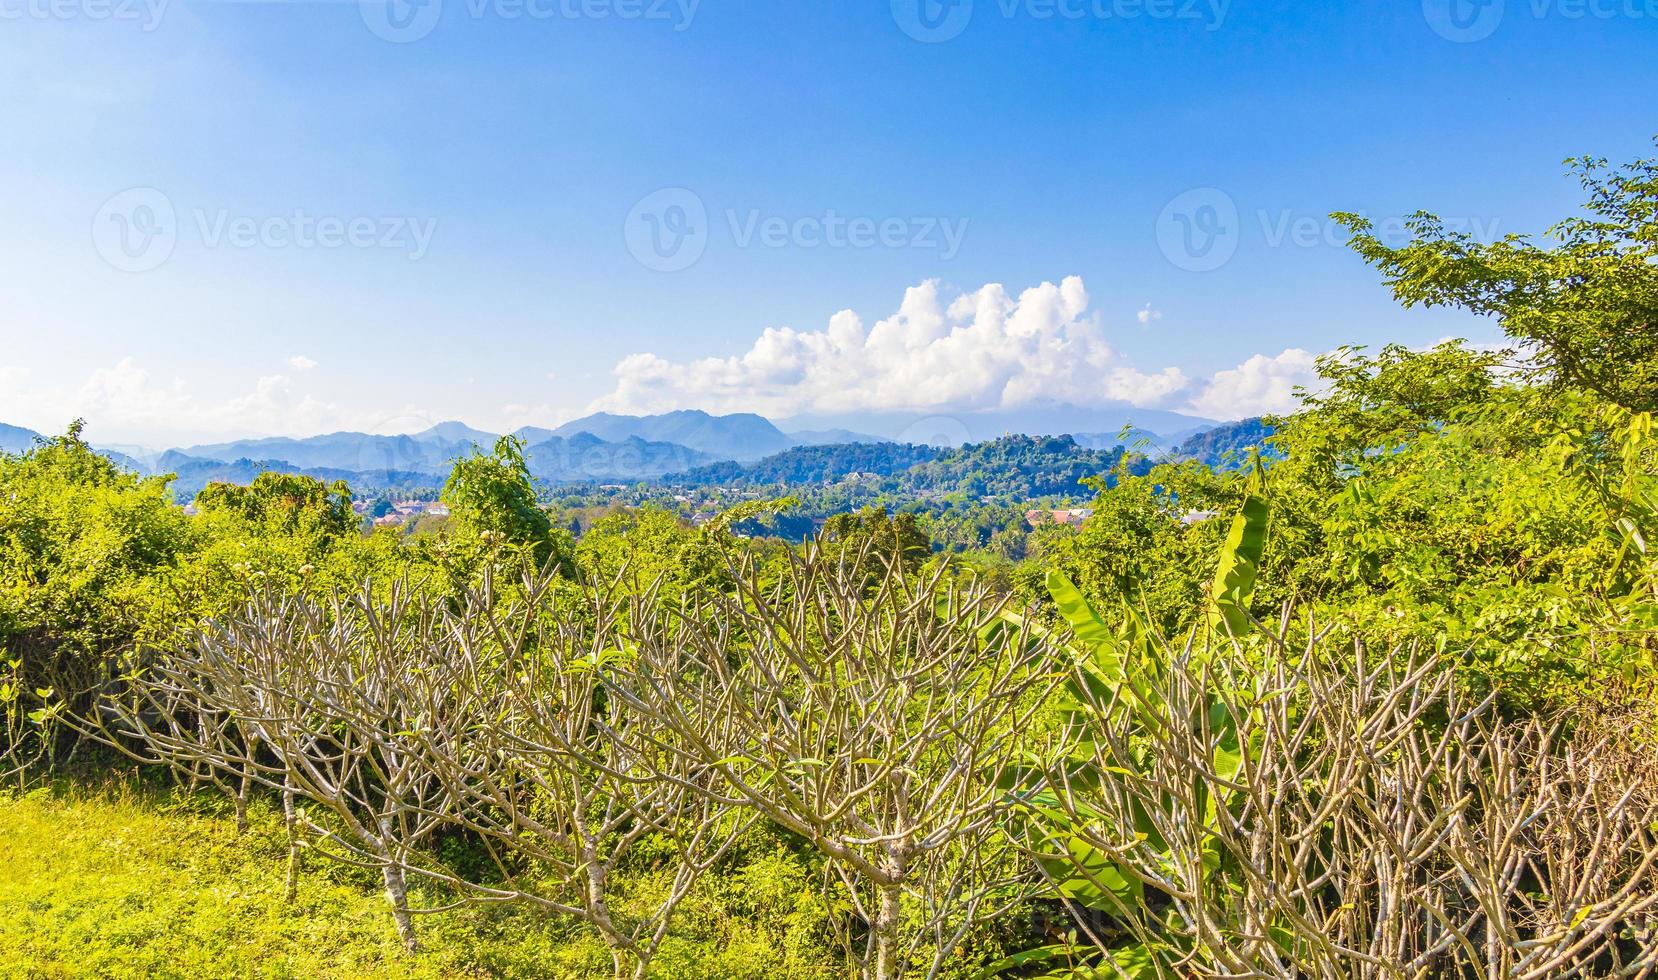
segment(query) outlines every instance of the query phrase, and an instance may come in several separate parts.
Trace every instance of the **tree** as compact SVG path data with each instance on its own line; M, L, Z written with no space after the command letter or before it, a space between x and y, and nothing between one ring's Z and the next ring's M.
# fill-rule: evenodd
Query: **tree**
M559 552L550 516L540 507L525 457L523 441L511 436L502 436L488 455L476 450L457 461L443 488L441 498L450 508L453 522L466 534L498 536L504 542L526 548L538 564L546 564Z
M196 497L195 504L203 513L222 512L235 513L265 534L319 539L325 541L343 538L356 532L357 521L351 506L350 490L343 480L328 484L307 475L272 472L261 473L246 487L228 483L209 483Z
M54 688L59 698L69 698L100 683L106 661L140 641L171 631L183 614L166 579L200 543L188 518L170 501L167 477L142 478L124 471L84 442L79 420L62 435L40 443L19 456L0 455L0 647L21 663L14 673L26 704L35 690Z
M1604 159L1585 157L1566 162L1587 193L1586 213L1560 222L1546 232L1556 243L1553 248L1536 245L1528 236L1509 235L1494 243L1477 243L1469 233L1451 231L1439 217L1420 211L1407 222L1414 240L1394 248L1377 239L1370 220L1346 212L1334 216L1352 231L1351 247L1381 271L1397 297L1407 305L1455 306L1497 318L1506 332L1523 346L1533 365L1561 384L1586 390L1637 413L1658 409L1658 157L1610 169Z
M867 926L860 975L881 980L907 975L918 957L935 977L974 926L996 917L1029 895L1031 869L1015 861L1001 826L1010 786L1027 754L1025 739L1058 678L1049 648L1021 629L1004 629L1000 602L981 590L952 588L942 567L914 587L894 568L871 589L858 561L841 561L815 550L791 560L777 581L767 583L747 558L734 594L710 589L691 598L681 612L639 605L627 624L627 654L606 689L671 734L659 743L683 764L711 772L710 783L687 784L717 800L735 800L815 847L844 886L856 914Z
M825 552L858 563L872 579L882 577L889 566L914 573L931 553L931 542L913 514L903 513L891 516L885 508L871 505L855 513L837 514L827 519L823 529L822 542Z

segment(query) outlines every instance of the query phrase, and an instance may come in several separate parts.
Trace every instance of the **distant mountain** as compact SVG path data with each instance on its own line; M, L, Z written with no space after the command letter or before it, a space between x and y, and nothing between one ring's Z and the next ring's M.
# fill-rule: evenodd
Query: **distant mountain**
M354 432L338 432L304 438L274 437L188 447L180 451L187 456L228 462L247 460L281 460L301 470L321 468L363 473L420 472L446 476L454 460L470 452L474 446L487 450L496 437L457 423L444 423L414 435L377 435Z
M246 444L264 445L299 454L306 463L276 455L223 458L170 449L155 460L154 472L177 474L173 489L175 499L188 502L210 482L248 484L262 472L299 473L327 482L344 479L356 494L441 487L450 471L452 459L485 447L478 438L488 433L447 431L406 436L367 436L353 432L301 440L249 440ZM678 445L630 439L612 443L587 434L570 437L550 437L526 448L526 457L532 476L548 483L636 482L707 463L711 457ZM352 459L360 465L341 466L319 465L316 459ZM224 446L205 447L222 454ZM412 460L413 466L399 465L402 460ZM464 434L464 441L448 437Z
M118 467L131 473L143 476L151 475L151 469L141 461L115 449L94 447L96 452L112 462Z
M550 483L628 483L652 479L665 473L682 471L709 461L711 456L675 443L647 441L634 436L617 441L607 441L590 433L582 432L568 437L552 436L526 448L526 455L532 476Z
M650 442L667 442L692 449L717 459L758 459L790 448L796 443L766 418L750 413L716 416L702 411L686 410L651 416L629 416L599 413L566 423L553 430L553 435L568 437L587 433L609 442L620 442L634 437Z
M487 448L493 445L500 436L475 429L459 421L448 421L439 423L424 431L410 435L411 440L424 444L469 444Z
M1269 458L1281 455L1266 445L1266 440L1275 432L1272 427L1265 424L1261 418L1253 418L1224 424L1190 437L1179 444L1173 451L1176 457L1194 459L1213 467L1240 466L1245 462L1250 447L1260 447Z
M0 423L0 451L11 453L20 453L29 450L41 436L32 430L16 426Z
M523 426L509 434L521 439L526 445L533 445L546 440L555 436L554 430L533 426Z
M22 453L32 449L36 442L44 438L32 430L0 423L0 452ZM95 452L111 461L121 468L140 475L148 475L151 470L144 464L121 450L125 447L92 446Z
M876 442L802 446L746 464L733 461L719 462L663 477L663 482L683 486L733 486L786 484L817 484L837 482L854 473L889 476L938 457L941 451L928 446Z
M175 450L170 450L157 457L154 470L157 474L170 473L177 476L171 490L176 501L189 502L209 483L248 484L261 473L270 472L303 474L328 483L343 479L356 494L372 493L377 491L427 489L441 485L442 479L430 473L414 471L358 471L327 467L299 467L286 460L242 458L228 461L190 456Z

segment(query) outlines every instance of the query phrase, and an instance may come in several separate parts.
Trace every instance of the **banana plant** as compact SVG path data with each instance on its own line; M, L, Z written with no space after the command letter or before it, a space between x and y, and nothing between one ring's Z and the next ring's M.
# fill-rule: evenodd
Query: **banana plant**
M1146 769L1147 736L1166 721L1168 708L1158 696L1161 663L1148 616L1124 602L1114 629L1065 574L1050 570L1044 583L1069 633L1066 642L1077 670L1060 707L1069 739L1061 759L1047 761L1041 790L1021 794L1020 808L1032 852L1059 895L1070 904L1124 918L1146 913L1147 883L1094 843L1101 825L1119 820L1088 801L1107 780L1133 777ZM1248 612L1267 539L1270 509L1265 493L1265 470L1258 456L1254 460L1241 507L1220 550L1206 602L1203 636L1194 639L1196 657L1214 645L1244 637L1256 627ZM1165 941L1143 934L1130 941L1111 942L1079 962L1080 946L1073 940L1020 953L986 967L984 977L1047 962L1058 965L1049 977L1112 977L1145 978L1173 976L1168 960L1183 955L1172 935ZM1211 766L1223 786L1239 774L1247 755L1228 693L1212 689L1207 698L1208 725L1213 739ZM1175 858L1145 807L1130 807L1133 827L1109 827L1114 837L1131 836L1167 863ZM1206 796L1204 826L1213 826L1230 794L1223 788ZM1109 724L1117 731L1140 732L1111 750L1091 734ZM1223 854L1212 835L1203 846L1202 863L1210 874L1220 868Z

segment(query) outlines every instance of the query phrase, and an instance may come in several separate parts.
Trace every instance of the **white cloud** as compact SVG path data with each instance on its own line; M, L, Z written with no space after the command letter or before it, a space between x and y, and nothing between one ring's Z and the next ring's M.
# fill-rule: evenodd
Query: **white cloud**
M232 431L249 432L297 431L323 431L342 417L340 409L309 394L296 392L291 379L283 375L272 375L259 378L253 392L231 399L214 410L217 414L234 421Z
M1157 310L1148 302L1142 309L1137 312L1137 318L1140 324L1144 325L1148 325L1153 322L1162 319L1163 315L1161 311Z
M170 423L196 409L185 392L182 380L176 380L170 385L154 383L149 373L130 358L124 358L112 367L95 369L73 398L73 411L88 418L101 417L119 418L123 424L137 428Z
M258 378L246 394L203 398L181 379L161 380L129 356L110 366L97 368L79 386L26 388L20 384L0 384L0 419L56 431L73 418L86 418L90 435L97 440L192 441L200 437L241 437L276 433L300 434L361 426L370 421L297 389L289 376L278 374ZM6 371L3 376L6 381L25 379L21 372Z
M289 366L293 369L300 372L309 371L318 365L316 361L304 355L296 355L288 359Z
M557 425L574 416L568 409L545 403L513 403L502 406L499 416L503 423L503 431L513 431L526 426L544 427Z
M1300 404L1293 391L1297 385L1313 390L1317 387L1316 355L1300 348L1290 348L1273 357L1256 354L1235 368L1216 372L1200 392L1190 400L1189 410L1196 414L1222 419L1236 419L1268 414L1280 414L1294 411Z
M852 411L966 411L1014 406L1039 401L1060 401L1086 406L1125 401L1142 407L1167 401L1186 388L1188 380L1177 367L1146 373L1136 368L1106 340L1081 278L1072 276L1057 285L1046 281L1013 297L998 283L946 300L936 279L908 289L897 312L867 328L855 311L839 311L820 332L768 327L741 356L673 362L648 352L628 356L615 365L616 389L592 404L592 410L645 413L692 407L716 411L754 411L774 417Z

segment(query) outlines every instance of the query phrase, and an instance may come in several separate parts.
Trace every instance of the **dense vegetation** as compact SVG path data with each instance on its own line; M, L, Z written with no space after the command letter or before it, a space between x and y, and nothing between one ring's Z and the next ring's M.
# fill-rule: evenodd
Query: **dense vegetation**
M665 482L684 486L836 483L854 474L890 476L937 457L941 451L927 446L893 443L850 443L797 447L752 463L722 462L663 477Z
M112 883L74 896L52 885L107 873L80 836L51 829L76 822L139 827L130 873L151 875L188 921L177 954L194 975L256 972L246 937L333 936L371 974L687 976L1524 977L1650 975L1658 966L1658 706L1653 687L1658 625L1658 443L1651 419L1658 355L1658 162L1577 161L1589 208L1549 236L1476 246L1421 215L1413 242L1390 248L1350 217L1355 246L1405 303L1452 303L1498 318L1512 348L1342 349L1321 359L1322 385L1294 412L1167 459L1022 436L893 463L879 479L823 483L845 466L878 465L865 448L826 447L754 470L755 495L696 525L664 507L546 506L519 441L460 459L441 492L451 514L417 530L361 531L346 487L291 473L203 489L192 517L173 504L167 480L128 474L69 432L0 460L0 774L17 792L0 806L0 859L39 871L0 889L0 952L35 971L97 972L111 952L95 934L79 952L26 933L67 928L60 903L85 902L112 917L130 903ZM229 926L191 900L163 845L189 855L258 922ZM1023 501L1076 497L1094 512L1080 529L1023 524ZM368 890L381 890L392 913L378 934L361 913ZM341 967L286 954L286 970L311 976Z

